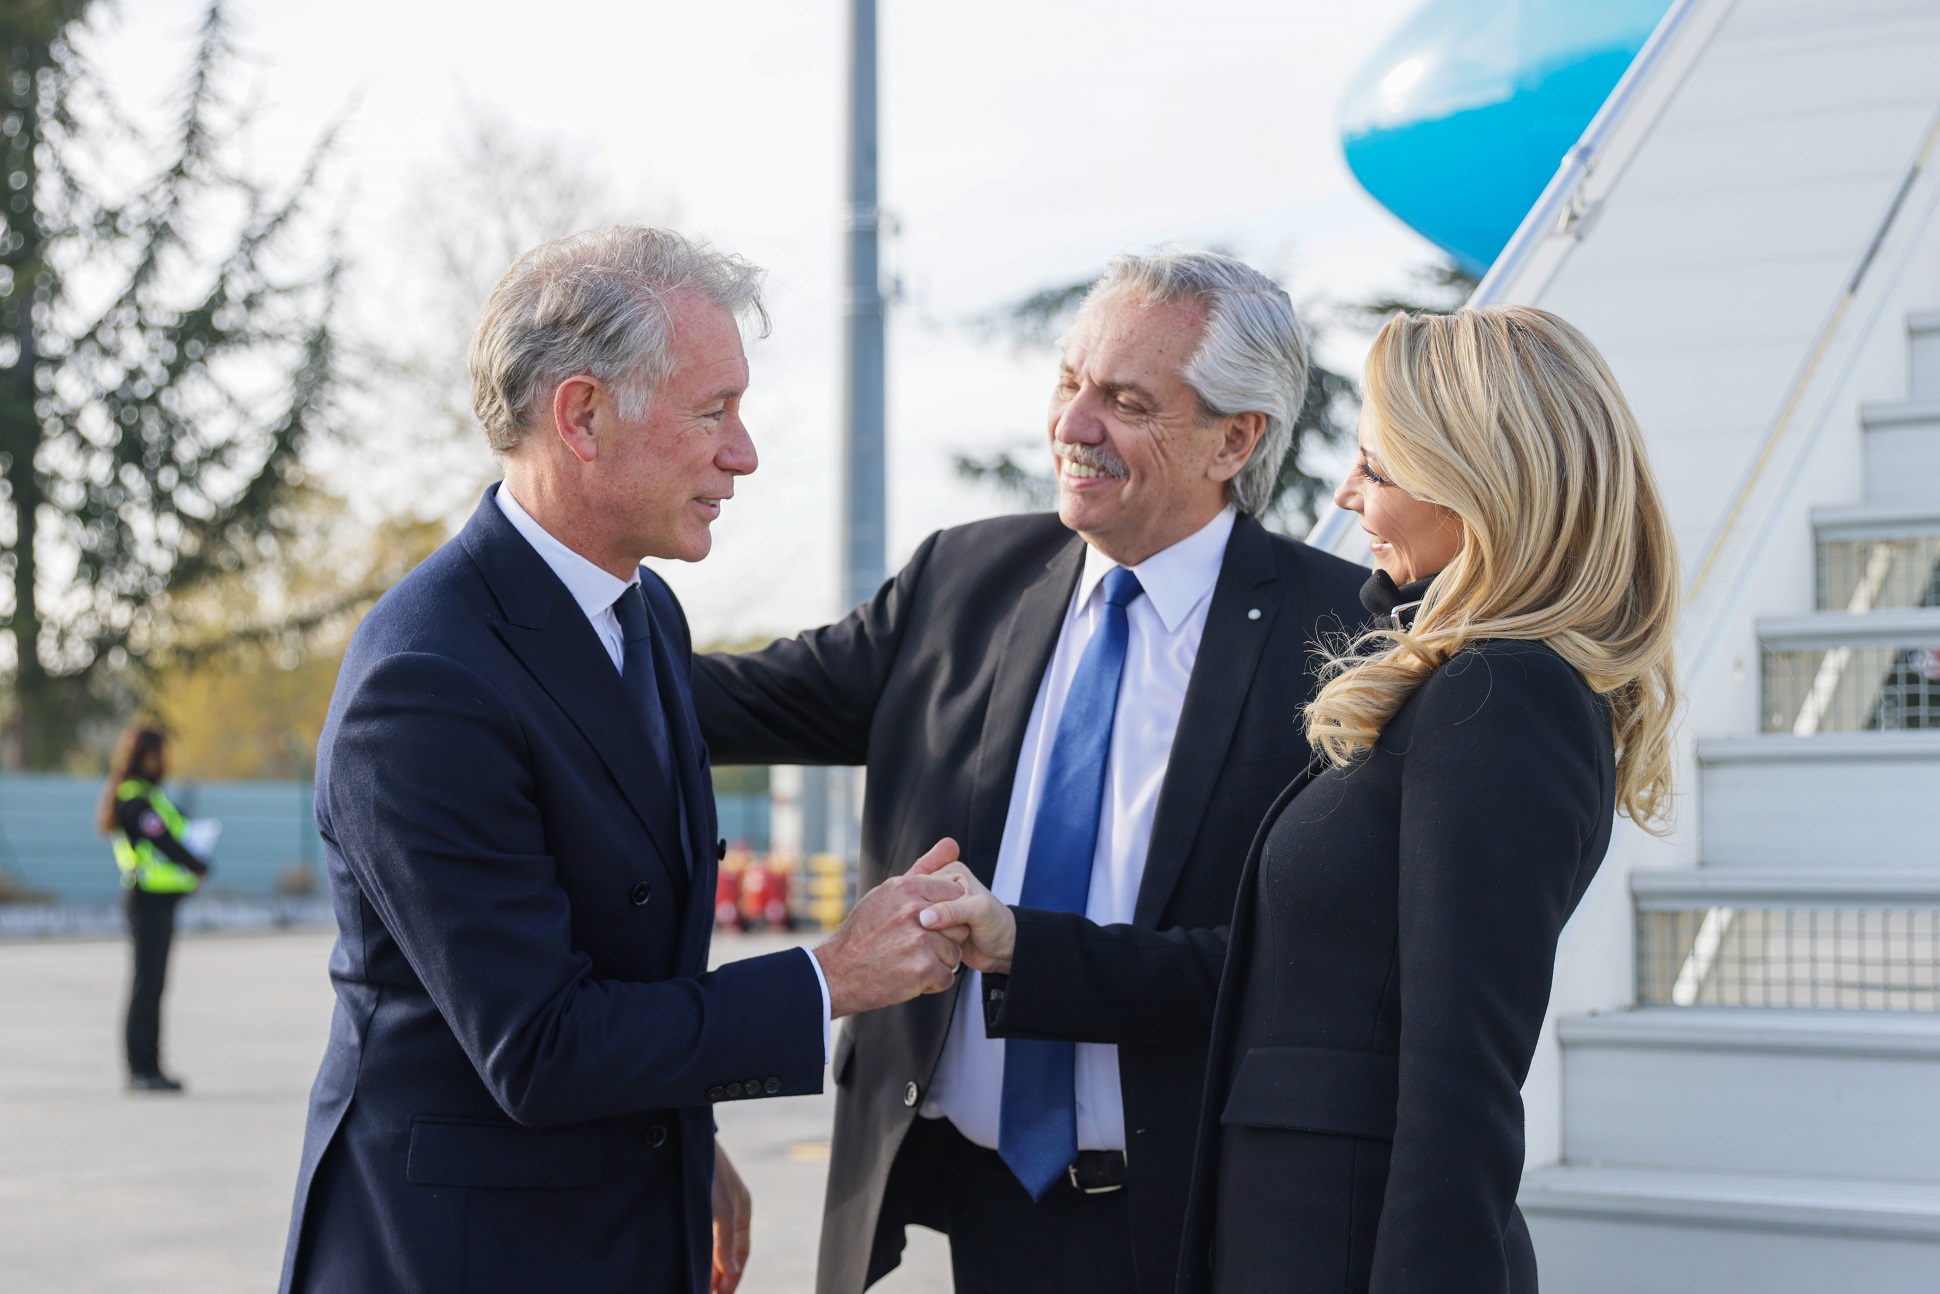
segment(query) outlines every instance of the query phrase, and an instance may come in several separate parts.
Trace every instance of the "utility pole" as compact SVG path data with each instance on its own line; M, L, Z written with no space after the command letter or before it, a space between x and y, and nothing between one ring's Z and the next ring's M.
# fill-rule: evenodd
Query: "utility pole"
M844 413L843 432L842 613L871 597L886 577L884 304L881 292L879 246L876 0L851 0L851 31L847 171Z
M887 575L886 527L884 302L881 289L879 244L876 0L850 0L850 56L847 125L847 201L844 221L846 284L843 303L845 355L842 434L841 615L873 596ZM853 866L859 854L859 829L863 779L860 769L808 767L801 770L800 807L806 849L843 855Z

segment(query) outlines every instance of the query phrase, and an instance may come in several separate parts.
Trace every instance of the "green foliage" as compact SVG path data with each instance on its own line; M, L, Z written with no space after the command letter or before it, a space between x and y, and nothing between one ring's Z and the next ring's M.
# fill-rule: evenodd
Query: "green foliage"
M989 485L1028 511L1045 511L1056 507L1057 485L1049 471L1035 471L1019 462L1014 451L1002 451L986 459L960 453L953 455L953 468L959 478L978 484Z
M172 762L178 775L198 779L306 777L344 653L357 622L379 597L434 550L447 537L442 524L409 516L395 517L374 526L357 521L345 500L305 486L286 506L293 513L289 536L267 557L159 600L156 615L167 622L168 637L145 652L141 677L146 708L173 734Z
M10 0L4 5L0 5L0 48L13 49L23 45L44 44L50 41L75 20L90 6L92 0Z
M150 611L156 603L263 558L288 536L287 497L301 479L300 452L307 440L330 431L338 362L331 324L340 266L330 253L305 255L303 236L327 137L295 180L276 191L235 170L228 161L249 117L232 104L230 74L235 57L221 0L207 7L166 138L147 136L126 119L86 58L85 4L18 5L0 29L11 41L0 53L0 173L10 194L0 214L0 650L0 669L11 670L14 707L1 759L15 766L54 766L90 716L109 702L116 675L166 638Z
M1363 301L1346 303L1339 308L1339 314L1348 326L1367 331L1376 330L1396 313L1424 314L1446 314L1465 304L1480 281L1450 262L1434 262L1415 267L1402 290L1379 293Z
M1043 289L997 310L977 321L985 334L1007 336L1019 349L1033 349L1055 346L1062 332L1074 321L1079 307L1096 280L1087 279L1077 282Z

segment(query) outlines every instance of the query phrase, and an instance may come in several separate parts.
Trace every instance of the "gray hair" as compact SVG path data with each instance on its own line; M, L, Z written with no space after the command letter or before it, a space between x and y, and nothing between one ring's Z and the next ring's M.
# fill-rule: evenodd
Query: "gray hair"
M1307 389L1310 368L1307 341L1287 293L1264 274L1233 257L1211 252L1162 252L1115 256L1085 299L1084 310L1111 293L1128 292L1154 305L1193 301L1206 309L1205 330L1198 348L1184 366L1182 377L1198 397L1201 418L1207 422L1245 412L1262 412L1267 424L1249 460L1231 482L1231 499L1242 514L1259 515L1270 505Z
M506 271L489 298L472 342L469 357L473 406L493 451L502 454L518 446L532 417L534 403L567 377L587 374L612 388L624 419L644 417L653 395L672 374L670 301L683 294L698 294L740 318L753 314L764 336L770 323L759 293L764 272L741 258L675 232L644 227L618 226L566 236L528 250Z

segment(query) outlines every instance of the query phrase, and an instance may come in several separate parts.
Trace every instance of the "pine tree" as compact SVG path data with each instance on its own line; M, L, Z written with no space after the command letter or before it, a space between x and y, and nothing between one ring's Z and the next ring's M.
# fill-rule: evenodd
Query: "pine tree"
M340 266L331 252L305 255L304 232L326 138L294 181L275 192L229 166L233 140L249 126L229 92L234 53L221 0L206 8L167 138L152 139L129 122L86 57L89 0L14 0L0 21L0 294L0 678L12 686L0 762L13 767L56 767L77 745L83 724L108 703L116 677L163 641L152 606L273 549L289 518L282 504L301 476L300 451L307 440L329 431L337 369L332 322ZM139 183L125 183L131 159L142 159Z

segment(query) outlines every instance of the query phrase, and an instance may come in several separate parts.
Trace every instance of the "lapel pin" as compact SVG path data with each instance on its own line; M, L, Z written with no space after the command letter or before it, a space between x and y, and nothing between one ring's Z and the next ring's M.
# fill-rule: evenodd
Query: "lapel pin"
M1256 621L1261 618L1261 611L1257 608L1248 609L1247 616L1248 620Z

